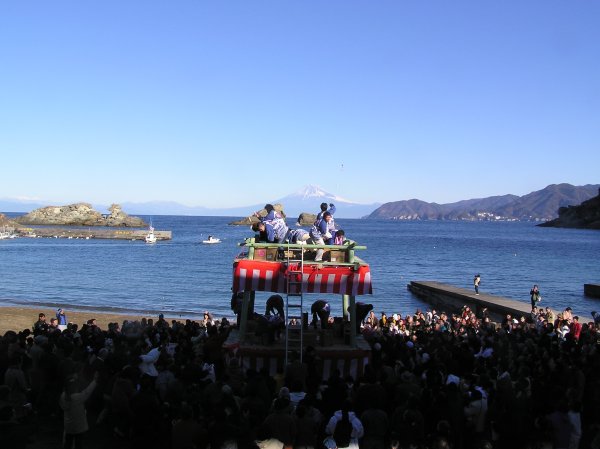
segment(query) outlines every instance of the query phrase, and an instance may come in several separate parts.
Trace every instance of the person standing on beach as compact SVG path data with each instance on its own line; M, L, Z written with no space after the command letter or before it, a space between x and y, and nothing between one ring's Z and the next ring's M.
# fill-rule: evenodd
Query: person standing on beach
M540 292L537 284L535 284L530 291L531 302L531 306L532 310L537 307L537 303L541 301L541 294Z
M63 331L67 329L68 321L63 309L59 308L60 309L57 309L56 317L58 321L58 326L57 326L59 330Z
M48 329L48 324L46 321L46 315L43 313L39 313L38 318L38 320L34 323L33 328L34 335L37 335L41 333L45 333Z
M476 274L473 282L476 296L477 295L479 295L479 288L481 280L481 278L480 274Z

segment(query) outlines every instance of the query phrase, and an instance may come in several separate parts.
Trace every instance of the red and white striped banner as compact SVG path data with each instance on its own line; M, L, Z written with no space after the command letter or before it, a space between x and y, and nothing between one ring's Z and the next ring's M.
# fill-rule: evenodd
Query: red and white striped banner
M297 285L302 288L302 293L320 293L343 294L352 296L372 294L372 289L370 269L368 265L360 265L356 268L351 266L331 266L303 265L302 283ZM287 293L287 275L298 276L292 272L299 270L291 265L289 272L286 263L248 260L234 261L233 286L233 292L250 291L267 291L281 293Z

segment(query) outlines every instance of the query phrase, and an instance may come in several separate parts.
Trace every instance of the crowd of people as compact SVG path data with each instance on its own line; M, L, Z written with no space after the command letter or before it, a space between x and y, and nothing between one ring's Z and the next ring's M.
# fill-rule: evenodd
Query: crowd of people
M350 323L371 347L370 360L356 378L335 369L324 379L323 361L315 347L304 346L302 357L292 357L284 370L273 375L265 369L257 370L240 358L234 347L225 344L232 329L239 325L242 295L234 292L230 302L239 322L231 324L226 317L218 321L206 310L201 320L168 321L164 318L115 322L102 329L93 318L81 325L69 322L61 308L48 324L42 312L31 329L8 331L0 339L0 426L4 446L25 449L43 422L61 416L62 440L43 447L85 448L93 443L85 438L90 429L104 427L103 438L95 447L113 447L183 449L259 448L264 449L487 449L538 448L550 446L557 449L600 448L600 352L600 316L594 312L592 322L581 323L569 307L557 315L549 308L537 308L542 297L536 285L531 292L531 314L522 317L507 316L495 323L484 308L481 317L465 305L457 314L431 310L377 315L372 304L356 303L356 322ZM335 205L324 203L310 231L287 228L284 216L268 203L255 226L259 241L326 244L344 244L345 236L334 224ZM272 294L258 323L266 329L280 329L285 320L282 296ZM334 319L328 302L320 298L311 305L312 326L328 329ZM474 289L478 295L481 275L474 276ZM275 340L282 338L281 331L265 333ZM314 258L320 261L324 254L318 250Z
M600 447L599 416L600 383L599 322L580 323L569 308L554 317L551 310L535 311L529 317L508 317L495 324L486 315L478 316L467 307L454 314L432 311L377 316L368 306L360 330L372 349L370 362L356 379L336 371L327 379L323 379L318 351L307 346L300 366L274 375L243 366L240 359L223 345L233 326L226 318L215 320L207 310L202 320L168 321L162 317L111 324L103 330L92 319L80 326L69 322L65 330L36 323L29 329L6 332L0 340L0 422L6 447L26 447L26 440L35 434L35 422L57 414L63 417L64 447L86 447L85 435L90 427L105 426L111 437L133 448L318 448L350 447L370 449L405 448L496 448L539 447L547 441L557 448Z

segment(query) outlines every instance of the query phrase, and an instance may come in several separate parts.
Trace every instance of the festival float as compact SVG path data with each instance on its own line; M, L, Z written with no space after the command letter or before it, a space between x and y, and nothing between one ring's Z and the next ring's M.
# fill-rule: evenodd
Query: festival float
M272 375L278 372L285 372L285 368L293 362L302 362L308 348L320 364L317 368L325 380L337 368L343 376L352 375L355 379L362 375L365 365L370 362L371 350L356 325L356 297L372 294L370 266L354 253L367 248L347 239L344 245L284 244L260 243L253 237L240 244L243 250L233 261L232 304L234 300L238 300L238 326L225 343L225 348L237 357L244 369L265 369ZM280 338L271 339L263 332L257 333L254 307L256 294L280 294L284 301L285 315L280 328ZM332 307L331 312L333 319L326 330L309 323L312 302L317 299L326 299L332 295L340 295L342 307L338 314ZM322 261L314 261L314 255L317 249L326 251Z

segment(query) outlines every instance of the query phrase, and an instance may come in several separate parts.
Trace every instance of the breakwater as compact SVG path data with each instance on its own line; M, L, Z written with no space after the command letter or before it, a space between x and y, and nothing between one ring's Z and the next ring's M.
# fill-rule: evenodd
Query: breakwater
M591 297L600 298L600 284L584 284L584 294Z
M422 300L433 306L438 310L443 310L449 312L459 312L465 304L475 312L480 318L486 308L491 320L499 322L509 313L512 317L529 316L531 311L531 304L481 292L477 296L473 290L453 286L434 281L412 281L407 286L409 291ZM592 316L580 316L580 323L593 321ZM562 312L561 309L555 312ZM544 307L541 303L539 307Z
M27 237L38 238L42 237L49 238L90 239L108 239L131 240L144 240L149 230L114 228L92 228L88 227L84 228L62 227L27 227L15 229L15 233L21 237ZM172 240L172 231L159 231L155 230L154 233L158 240Z

